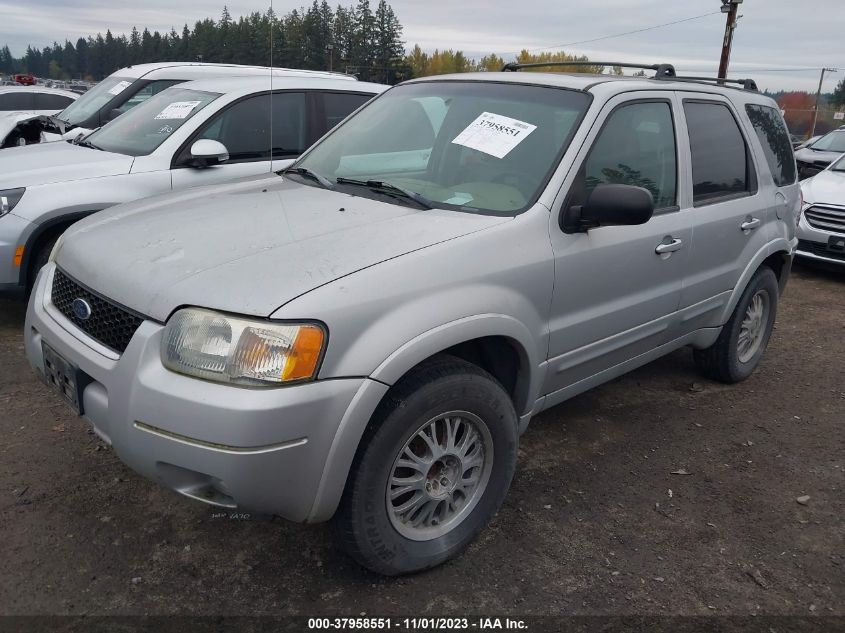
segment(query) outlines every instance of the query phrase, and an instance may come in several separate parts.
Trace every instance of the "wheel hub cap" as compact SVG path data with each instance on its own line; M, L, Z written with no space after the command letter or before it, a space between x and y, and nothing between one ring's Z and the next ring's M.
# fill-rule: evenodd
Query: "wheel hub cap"
M386 496L388 515L393 526L400 534L413 540L429 540L439 537L455 528L470 513L484 493L492 469L493 451L492 438L484 422L473 414L466 412L449 412L428 421L410 436L394 462L387 485Z
M762 345L768 320L769 306L768 294L761 290L756 293L750 301L740 328L737 344L737 353L739 361L745 363L751 360L757 353Z

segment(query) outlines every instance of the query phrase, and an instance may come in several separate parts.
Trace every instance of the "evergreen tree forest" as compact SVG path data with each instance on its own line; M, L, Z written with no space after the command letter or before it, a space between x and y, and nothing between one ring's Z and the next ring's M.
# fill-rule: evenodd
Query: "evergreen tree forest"
M225 6L218 20L207 18L196 22L191 29L186 23L180 32L174 29L164 33L134 28L130 34L113 34L111 30L73 42L55 43L40 49L29 45L23 57L15 58L7 46L0 47L0 74L27 72L45 78L99 80L123 67L141 63L171 61L196 61L258 65L284 67L351 72L366 80L394 83L403 79L404 53L401 24L387 0L379 0L374 8L368 0L358 0L354 5L333 7L325 0L314 0L310 6L277 17L270 9L263 13L256 12L234 19Z
M472 60L459 50L436 50L432 53L424 52L418 44L406 52L402 38L403 27L387 0L380 0L374 5L368 0L358 0L352 5L332 7L327 0L313 0L311 5L279 16L268 10L234 18L225 5L218 20L207 18L196 22L191 29L186 23L179 32L174 28L167 32L132 29L131 33L114 35L112 31L40 48L29 46L22 57L15 57L7 46L0 47L0 74L27 72L42 78L99 80L123 67L149 62L196 61L325 70L351 73L364 80L393 84L417 76L476 71L498 71L506 61L530 62L547 61L588 61L587 57L560 52L535 54L524 50L508 60L494 54ZM604 69L599 66L559 66L544 71L601 73ZM621 75L621 69L613 68L607 71Z

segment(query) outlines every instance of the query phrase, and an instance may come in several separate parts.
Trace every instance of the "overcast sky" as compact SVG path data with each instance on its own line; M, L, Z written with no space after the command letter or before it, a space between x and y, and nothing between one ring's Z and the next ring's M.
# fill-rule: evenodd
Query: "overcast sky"
M635 30L720 10L720 0L593 0L578 2L560 0L395 0L391 3L405 29L404 34L408 49L418 42L424 49L453 48L475 58L493 51L508 58L521 48L559 50L558 46ZM821 66L838 67L841 71L825 80L824 91L831 91L845 73L845 0L746 0L740 7L741 20L735 36L731 67L733 76L749 75L757 79L761 88L815 90ZM268 8L271 0L38 0L0 0L0 44L7 43L15 55L21 55L29 43L38 47L111 29L114 34L131 31L132 26L163 31L206 17L218 18L225 3L233 16ZM724 15L717 14L662 28L589 43L566 46L566 50L598 60L669 62L684 70L716 72L725 20ZM273 0L274 10L280 15L311 1ZM353 0L340 0L343 5L353 4Z

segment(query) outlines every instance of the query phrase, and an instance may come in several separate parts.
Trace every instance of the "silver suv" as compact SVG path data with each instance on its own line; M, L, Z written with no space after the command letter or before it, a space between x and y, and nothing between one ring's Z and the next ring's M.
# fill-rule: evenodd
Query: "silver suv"
M406 573L437 565L463 551L501 506L516 468L518 439L533 415L674 350L689 345L704 375L729 384L748 378L763 356L792 262L800 193L787 132L775 102L755 91L678 78L667 64L649 78L506 72L443 76L410 81L386 91L337 127L282 173L174 194L112 208L73 226L57 244L30 300L25 327L26 351L33 368L136 471L188 497L213 505L276 515L301 523L334 519L342 545L358 562L382 574Z

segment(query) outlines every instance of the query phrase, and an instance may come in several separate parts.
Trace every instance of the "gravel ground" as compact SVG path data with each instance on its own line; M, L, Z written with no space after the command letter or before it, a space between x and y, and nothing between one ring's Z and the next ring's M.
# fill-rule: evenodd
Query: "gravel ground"
M36 614L403 615L494 614L845 616L845 445L845 274L798 267L789 285L767 355L755 375L741 385L723 386L698 377L689 350L682 350L540 415L522 438L518 471L502 512L461 558L427 573L389 580L365 572L334 548L329 527L215 518L210 510L138 477L33 377L22 355L23 304L0 299L0 540L4 570L0 578L0 614Z

